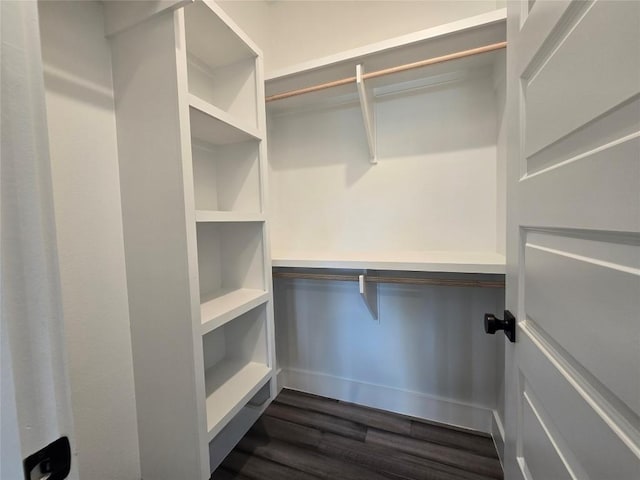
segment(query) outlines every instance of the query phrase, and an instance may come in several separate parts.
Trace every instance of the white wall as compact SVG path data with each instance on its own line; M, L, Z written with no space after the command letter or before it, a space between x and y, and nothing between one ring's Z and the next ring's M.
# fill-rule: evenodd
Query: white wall
M497 7L494 0L464 1L436 0L431 1L312 1L308 2L288 1L271 2L270 9L271 38L268 53L268 70L275 70L294 64L412 32L493 10Z
M264 51L266 73L315 58L330 55L338 52L486 12L504 6L500 0L478 0L356 1L266 1L218 0L218 2Z
M251 39L263 50L263 54L266 56L266 50L270 45L269 41L271 26L269 20L269 7L271 2L264 0L216 0L216 3L220 5L225 11Z
M347 252L440 251L496 251L496 103L490 71L483 70L460 82L379 97L375 102L378 163L371 166L359 104L350 104L293 113L273 114L269 118L271 238L273 252L302 251Z
M140 478L140 473L127 290L125 271L116 132L110 51L103 33L102 4L97 2L46 2L39 5L55 208L66 337L70 366L72 404L78 449L78 464L81 478L93 480L132 480Z

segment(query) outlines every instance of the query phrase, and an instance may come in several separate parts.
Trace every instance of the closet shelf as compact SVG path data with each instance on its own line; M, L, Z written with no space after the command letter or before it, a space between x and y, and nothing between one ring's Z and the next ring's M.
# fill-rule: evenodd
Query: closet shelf
M432 58L499 43L506 41L506 9L502 9L409 34L300 64L273 72L266 79L266 97L286 92L355 76L356 65L361 64L367 73L383 70ZM429 79L493 66L498 58L504 55L504 50L498 50L377 78L366 80L367 85L372 89L373 96L389 93L391 87L398 85L400 89L421 87L420 83L432 84ZM274 113L312 107L319 104L342 103L358 100L358 95L355 82L336 87L268 103L269 110Z
M237 143L252 140L262 140L262 136L258 130L248 125L244 125L228 113L192 94L189 94L191 136L198 141L214 145L223 145Z
M264 222L265 218L263 214L259 213L252 213L228 211L198 210L195 212L196 222L201 223L210 222L231 223L254 222Z
M211 69L235 63L248 58L254 58L260 54L260 50L226 13L222 8L210 0L203 0L195 2L184 10L185 18L185 31L188 55L198 58L200 62L205 64Z
M471 273L504 274L506 261L504 256L494 252L452 252L442 251L386 252L345 252L273 251L272 256L272 267L321 268L360 269L432 272Z
M201 311L202 335L206 334L269 300L269 293L263 290L240 288L241 289L225 289L219 290L201 299Z
M270 379L272 370L267 365L254 362L246 362L234 359L227 359L205 371L205 381L207 393L206 404L208 440L211 441L224 427L266 383Z

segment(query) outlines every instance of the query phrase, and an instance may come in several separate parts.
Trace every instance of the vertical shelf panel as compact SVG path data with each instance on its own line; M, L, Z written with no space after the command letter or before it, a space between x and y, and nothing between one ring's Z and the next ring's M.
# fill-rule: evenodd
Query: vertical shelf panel
M189 197L191 179L184 176L184 142L186 106L181 103L181 71L178 53L179 24L175 16L181 12L166 11L112 36L111 41L124 237L129 299L141 469L143 477L164 480L184 478L205 480L208 467L208 450L203 442L206 438L204 401L204 381L196 373L203 369L198 363L201 346L195 342L194 329L199 326L197 295L191 261L195 254L195 226L188 220L192 215ZM127 9L126 1L112 7Z

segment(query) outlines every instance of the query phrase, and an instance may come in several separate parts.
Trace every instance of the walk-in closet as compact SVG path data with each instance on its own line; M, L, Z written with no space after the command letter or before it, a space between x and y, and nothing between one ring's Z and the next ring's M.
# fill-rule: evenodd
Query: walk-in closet
M101 1L29 0L2 4L2 406L2 479L69 478L86 480L347 479L640 479L640 295L640 3L632 1L479 1L105 0Z

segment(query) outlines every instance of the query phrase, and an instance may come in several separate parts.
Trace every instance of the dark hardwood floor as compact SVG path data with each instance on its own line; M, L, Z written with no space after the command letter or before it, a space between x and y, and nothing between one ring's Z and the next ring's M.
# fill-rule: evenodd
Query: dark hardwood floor
M333 400L284 389L258 421L213 474L212 480L245 479L301 480L322 479L393 479L448 480L459 479L474 480L503 479L503 474L491 436Z

